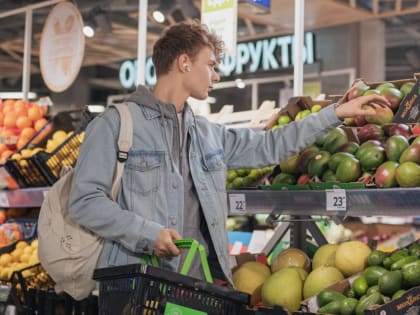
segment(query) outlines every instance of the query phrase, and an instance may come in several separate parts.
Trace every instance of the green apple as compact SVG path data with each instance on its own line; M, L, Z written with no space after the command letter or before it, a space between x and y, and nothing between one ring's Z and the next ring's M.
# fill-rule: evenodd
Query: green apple
M323 107L319 104L316 104L311 107L311 112L314 113L319 112L322 108Z
M290 123L292 120L289 115L281 114L283 115L280 115L277 121L278 125L284 125Z
M309 109L304 109L306 110L299 111L296 116L295 119L295 121L301 120L302 119L312 113L311 112Z

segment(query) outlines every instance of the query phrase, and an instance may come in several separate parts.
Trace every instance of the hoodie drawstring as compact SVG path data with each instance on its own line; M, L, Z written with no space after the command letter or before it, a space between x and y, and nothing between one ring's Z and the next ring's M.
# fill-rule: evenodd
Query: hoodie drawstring
M175 171L174 160L172 154L172 150L169 144L169 143L166 131L167 123L167 122L164 118L164 114L160 103L158 103L158 107L160 111L161 115L160 121L161 119L161 124L164 128L162 130L163 136L168 149L169 158L171 163L171 167L172 173Z

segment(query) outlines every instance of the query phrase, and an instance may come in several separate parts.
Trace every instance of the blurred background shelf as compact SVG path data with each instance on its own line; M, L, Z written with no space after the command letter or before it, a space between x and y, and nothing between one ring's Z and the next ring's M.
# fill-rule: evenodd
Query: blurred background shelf
M44 198L45 194L49 191L50 187L38 187L36 188L30 188L11 190L4 190L0 191L0 207L5 208L14 207L18 208L33 207L40 207Z

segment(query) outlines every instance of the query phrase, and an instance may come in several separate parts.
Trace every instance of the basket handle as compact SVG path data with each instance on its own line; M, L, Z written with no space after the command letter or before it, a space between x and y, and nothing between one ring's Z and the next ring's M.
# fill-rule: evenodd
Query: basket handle
M189 271L194 258L198 250L198 252L205 279L208 283L213 283L213 280L208 263L205 250L203 246L198 241L191 239L182 239L178 240L174 240L174 244L180 249L187 249L188 253L181 269L180 274L187 275ZM152 266L157 267L159 266L157 257L154 255L145 255L140 258L140 263L145 264L150 263Z

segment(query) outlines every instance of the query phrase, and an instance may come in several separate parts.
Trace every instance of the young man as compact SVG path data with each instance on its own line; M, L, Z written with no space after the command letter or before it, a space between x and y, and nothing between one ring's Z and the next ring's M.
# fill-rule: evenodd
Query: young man
M228 129L221 125L209 123L204 117L195 117L186 101L188 97L206 99L214 84L220 79L215 69L221 57L222 43L218 38L197 22L177 24L168 29L154 46L153 59L157 76L156 86L150 90L141 85L126 101L133 118L134 126L133 146L128 154L117 202L108 199L117 157L117 137L119 129L119 115L114 109L110 109L96 119L88 126L77 164L70 199L70 212L75 221L104 238L106 242L97 267L139 263L140 256L154 254L158 256L161 267L178 271L183 258L173 240L181 238L193 238L205 245L213 277L231 280L228 259L228 242L225 224L228 212L225 185L227 169L244 168L257 168L278 163L311 144L319 137L342 123L341 118L375 113L375 106L383 106L388 103L384 98L374 95L359 98L338 106L330 106L301 120L273 131L264 132L247 129ZM189 274L202 279L201 270L196 262ZM362 105L371 102L378 104L365 110Z

